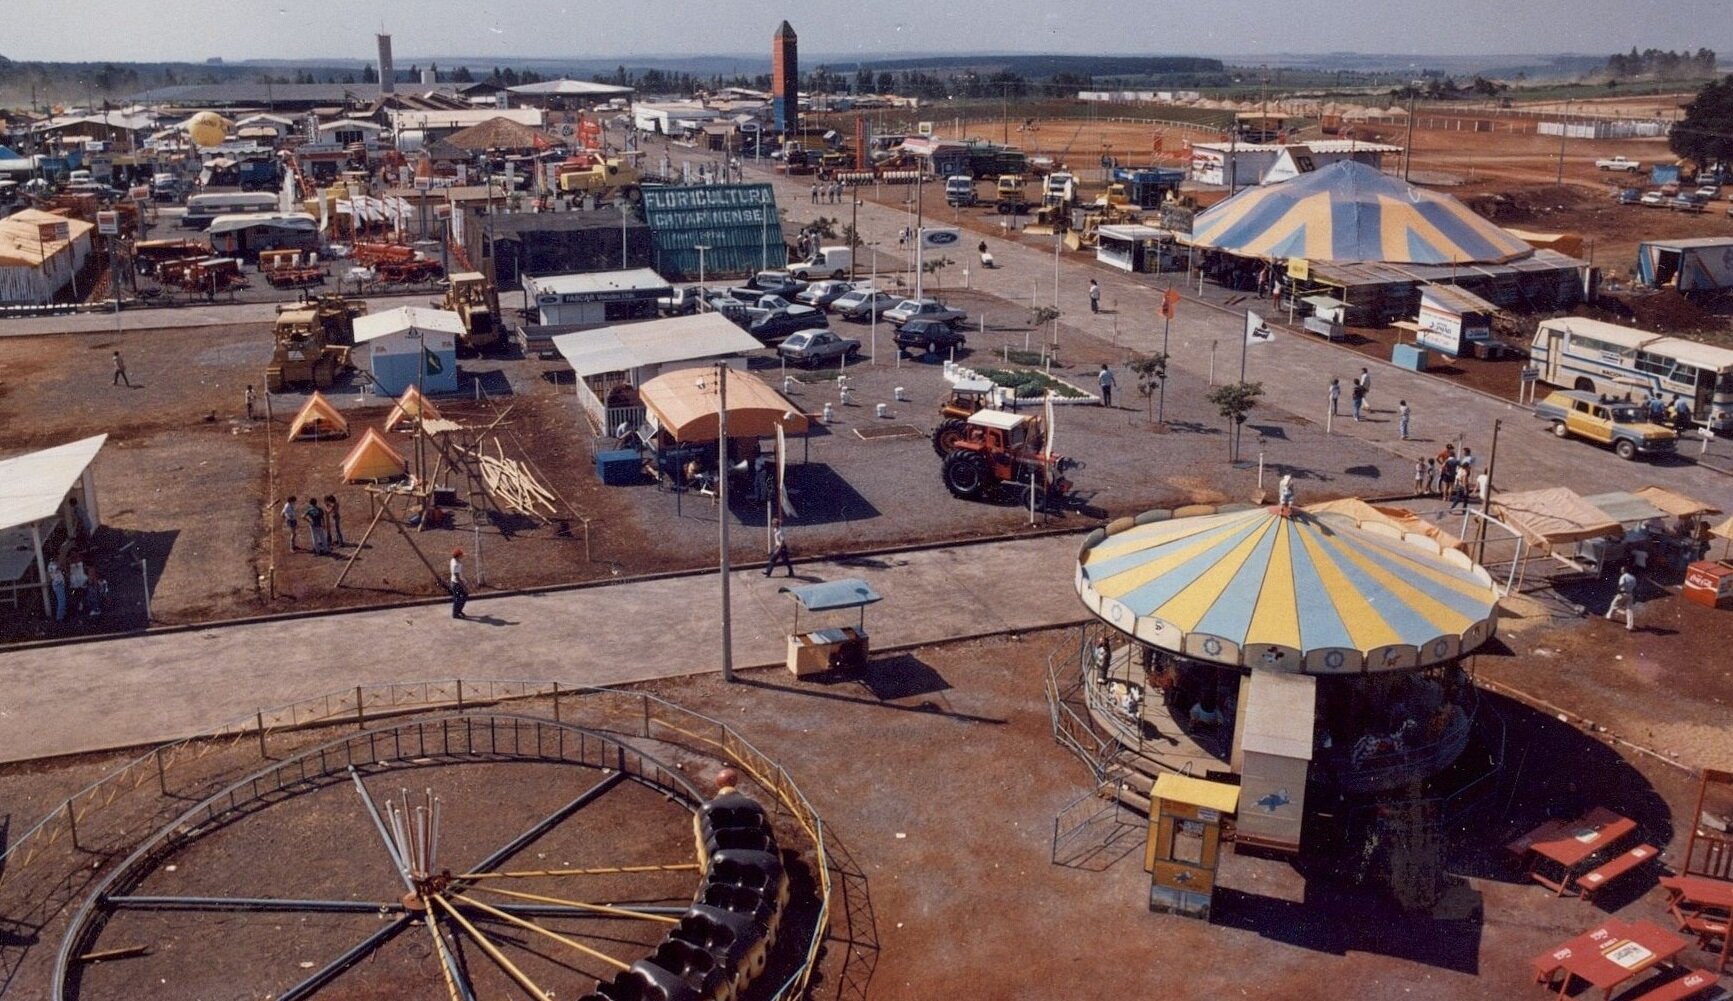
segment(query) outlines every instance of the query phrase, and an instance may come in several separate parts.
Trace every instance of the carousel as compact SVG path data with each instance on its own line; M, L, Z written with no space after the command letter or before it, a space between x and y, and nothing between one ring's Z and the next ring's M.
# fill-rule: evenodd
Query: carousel
M1092 725L1114 745L1114 760L1100 773L1133 786L1175 772L1239 786L1235 843L1290 854L1347 841L1340 825L1347 816L1390 816L1392 803L1440 799L1436 779L1454 766L1470 743L1479 709L1476 689L1462 659L1494 635L1497 595L1493 579L1451 540L1365 505L1197 507L1124 518L1087 537L1075 573L1078 595L1099 621L1084 629L1079 687Z

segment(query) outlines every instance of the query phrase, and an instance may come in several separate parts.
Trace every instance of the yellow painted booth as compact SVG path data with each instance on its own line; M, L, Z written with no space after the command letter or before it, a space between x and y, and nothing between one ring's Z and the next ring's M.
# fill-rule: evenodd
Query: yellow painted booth
M1209 919L1219 860L1222 822L1237 813L1240 789L1234 785L1165 772L1156 779L1152 791L1149 829L1144 866L1152 875L1149 908L1154 911Z

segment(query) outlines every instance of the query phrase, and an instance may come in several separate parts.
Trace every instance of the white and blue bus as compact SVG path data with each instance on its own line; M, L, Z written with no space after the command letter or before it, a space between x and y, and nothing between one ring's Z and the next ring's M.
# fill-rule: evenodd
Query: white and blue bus
M188 200L182 224L188 228L204 230L218 216L226 215L277 211L280 196L269 193L238 193L208 193L193 195Z
M1530 359L1541 381L1550 385L1619 397L1629 394L1638 401L1657 396L1670 403L1675 394L1690 402L1693 419L1722 434L1733 430L1733 350L1589 319L1566 317L1541 321L1533 340Z

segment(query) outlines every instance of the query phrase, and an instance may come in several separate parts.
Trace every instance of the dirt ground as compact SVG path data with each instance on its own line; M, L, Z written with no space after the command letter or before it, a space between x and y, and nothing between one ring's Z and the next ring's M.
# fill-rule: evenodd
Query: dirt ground
M1489 693L1482 704L1506 736L1504 772L1488 812L1454 833L1449 864L1483 914L1465 919L1403 915L1370 888L1276 861L1225 855L1214 918L1206 923L1146 911L1147 878L1139 866L1145 830L1139 817L1088 806L1086 770L1052 741L1042 690L1048 656L1076 643L1069 633L1044 633L880 655L861 675L797 680L780 671L751 672L733 687L709 676L651 685L655 693L729 722L791 772L826 823L834 866L833 928L812 996L823 999L918 999L954 993L1009 998L1162 994L1188 998L1232 996L1239 990L1297 999L1430 997L1456 999L1527 996L1533 989L1527 959L1615 912L1628 919L1667 920L1652 876L1636 876L1592 905L1556 898L1527 881L1500 845L1540 821L1602 804L1638 820L1641 837L1676 857L1695 786L1681 770L1647 755L1615 751L1600 734L1509 698ZM246 853L194 846L176 871L154 874L151 885L195 892L208 885L325 890L339 833L316 806L346 789L313 793L294 832L264 824L234 834L277 839ZM8 991L37 992L66 900L75 899L82 877L34 909L4 952ZM33 764L0 772L0 788L9 804L50 804L114 758ZM1669 677L1633 673L1612 729L1631 733L1673 712ZM321 938L297 928L272 935L278 967L325 958ZM528 778L488 789L492 800L527 813L559 798ZM1477 673L1532 673L1524 658L1495 651L1475 659ZM1615 667L1589 658L1572 664L1584 684L1610 685ZM654 854L656 834L615 835L621 858ZM167 952L107 965L103 975L124 976L165 960ZM201 929L189 922L161 918L165 936L196 936ZM243 944L242 922L222 920L226 943ZM439 788L470 789L459 776L439 776ZM52 875L35 867L8 874L12 889L21 875ZM212 971L199 984L234 989ZM1120 952L1153 959L1126 962Z

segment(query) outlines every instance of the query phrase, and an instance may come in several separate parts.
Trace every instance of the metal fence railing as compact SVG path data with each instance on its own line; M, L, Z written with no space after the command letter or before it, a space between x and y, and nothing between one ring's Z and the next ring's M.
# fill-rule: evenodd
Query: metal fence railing
M213 774L200 774L197 765L250 744L262 760L271 760L270 740L308 727L353 724L359 729L392 716L436 710L478 708L510 700L549 698L552 721L560 722L569 711L603 717L622 732L673 743L689 741L741 770L779 802L812 842L818 903L812 934L799 965L766 999L790 1001L806 991L830 928L832 877L825 824L786 770L726 723L647 693L546 681L443 679L417 682L354 686L271 708L262 708L203 733L156 747L135 757L56 804L41 820L11 837L0 857L0 900L29 877L52 851L124 855L139 844L140 815L161 818L155 828L185 809L191 789L215 791L221 784ZM54 895L29 894L29 905L43 924L66 905L77 884L59 879Z

